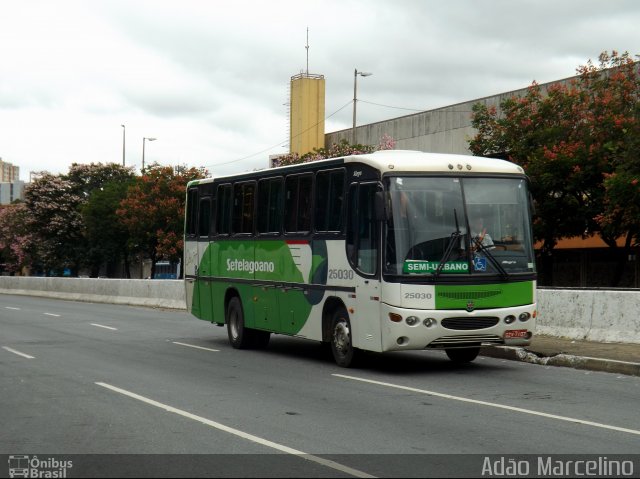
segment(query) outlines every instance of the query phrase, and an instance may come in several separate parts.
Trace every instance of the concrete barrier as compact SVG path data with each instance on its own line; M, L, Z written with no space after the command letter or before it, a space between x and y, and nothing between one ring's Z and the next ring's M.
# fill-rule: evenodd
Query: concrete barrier
M538 308L540 315L537 324L537 333L556 337L605 342L640 343L640 316L638 311L640 304L640 291L622 290L582 290L560 289L538 289Z
M640 343L640 291L602 290L539 289L537 295L539 317L537 323L537 333L550 336L602 342ZM110 303L174 309L186 309L184 285L181 280L135 280L113 279L23 277L0 277L0 294L19 294L80 301Z
M76 278L15 277L0 277L0 293L36 296L70 300L142 306L175 309L186 309L184 285L183 281L178 280L110 279Z

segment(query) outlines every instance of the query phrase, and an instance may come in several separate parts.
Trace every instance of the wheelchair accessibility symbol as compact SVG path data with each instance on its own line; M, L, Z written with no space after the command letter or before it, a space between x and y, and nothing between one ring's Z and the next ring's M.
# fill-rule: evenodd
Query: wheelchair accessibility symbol
M487 262L486 258L476 257L473 260L473 266L475 271L482 272L486 272L487 268Z

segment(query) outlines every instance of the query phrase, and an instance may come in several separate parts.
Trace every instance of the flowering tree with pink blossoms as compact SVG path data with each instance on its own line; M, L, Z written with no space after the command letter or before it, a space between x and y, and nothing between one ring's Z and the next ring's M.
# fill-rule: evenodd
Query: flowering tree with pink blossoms
M31 234L34 255L45 274L61 275L64 269L69 269L72 275L76 275L81 264L86 244L83 235L83 222L79 207L83 201L83 197L74 192L74 186L72 182L45 172L25 189L25 205L29 212L26 225Z
M396 143L393 138L385 134L380 140L379 144L375 146L358 144L354 145L349 144L347 140L343 140L338 144L333 144L328 148L320 148L301 156L296 153L292 153L278 158L275 162L275 166L284 166L310 162L325 159L338 157L371 153L375 151L393 149Z
M33 247L33 242L32 235L27 227L29 213L24 203L18 203L3 207L0 211L0 263L3 263L3 269L10 273L19 273L24 268L29 266L31 262L31 251Z

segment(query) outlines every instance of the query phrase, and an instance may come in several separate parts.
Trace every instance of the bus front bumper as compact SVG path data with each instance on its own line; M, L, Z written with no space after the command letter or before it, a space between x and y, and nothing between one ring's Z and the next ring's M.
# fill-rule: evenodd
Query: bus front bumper
M477 310L470 312L463 310L425 310L400 308L384 304L382 310L382 350L387 351L475 347L481 345L490 345L525 346L530 344L536 326L536 303L515 307Z

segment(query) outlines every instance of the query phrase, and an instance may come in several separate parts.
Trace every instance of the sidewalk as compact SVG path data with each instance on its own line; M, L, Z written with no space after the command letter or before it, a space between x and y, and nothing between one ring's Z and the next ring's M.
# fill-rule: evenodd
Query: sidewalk
M602 371L629 375L640 376L640 344L616 343L604 343L565 339L546 336L534 336L531 345L526 347L489 347L481 349L481 354L487 356L513 360L523 361L535 364L569 367L597 371Z

